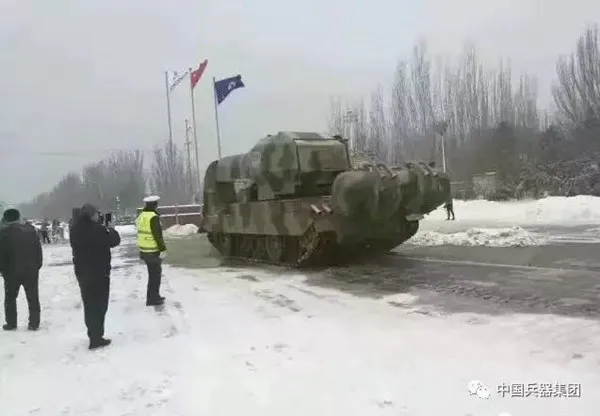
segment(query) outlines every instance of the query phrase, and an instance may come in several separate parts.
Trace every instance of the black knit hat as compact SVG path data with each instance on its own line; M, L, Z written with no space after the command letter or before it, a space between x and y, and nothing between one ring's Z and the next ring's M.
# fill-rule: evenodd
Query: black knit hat
M15 222L20 220L20 213L17 209L12 208L6 209L3 214L3 220L6 222Z
M90 218L95 214L98 212L97 208L92 205L92 204L87 203L83 205L80 212L82 216L85 216Z

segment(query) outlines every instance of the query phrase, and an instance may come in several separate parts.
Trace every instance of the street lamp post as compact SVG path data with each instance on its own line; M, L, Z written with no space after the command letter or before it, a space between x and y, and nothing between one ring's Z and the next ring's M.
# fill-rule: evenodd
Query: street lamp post
M354 112L352 108L348 108L345 113L344 120L347 124L349 128L348 129L348 137L347 137L352 144L353 149L356 150L356 139L355 134L356 132L354 128L356 123L358 119L357 115Z
M120 215L120 200L119 196L117 196L115 197L116 207L117 215Z

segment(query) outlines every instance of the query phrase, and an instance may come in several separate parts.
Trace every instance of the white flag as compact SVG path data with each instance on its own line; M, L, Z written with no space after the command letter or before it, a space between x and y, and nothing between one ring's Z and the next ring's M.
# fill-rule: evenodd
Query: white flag
M173 71L173 78L169 86L169 92L172 92L186 77L189 73L189 70L187 70L180 74L176 71Z

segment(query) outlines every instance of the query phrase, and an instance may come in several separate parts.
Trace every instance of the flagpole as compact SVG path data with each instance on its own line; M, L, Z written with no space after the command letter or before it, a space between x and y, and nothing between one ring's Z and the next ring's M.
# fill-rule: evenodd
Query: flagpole
M169 146L172 147L173 142L172 144L173 139L172 130L171 107L170 101L169 82L169 75L168 71L165 71L165 86L166 92L167 110L168 126L169 142Z
M194 87L192 84L192 68L189 68L190 78L190 89L191 103L192 119L192 123L194 138L194 145L195 165L197 177L197 185L198 193L202 192L201 191L201 179L199 167L199 155L197 135L196 113L195 106Z
M193 200L191 197L193 196L194 190L191 159L190 146L191 144L189 136L189 131L191 128L188 119L185 119L185 140L186 138L185 144L187 160L187 178L189 189L188 187L188 192L190 192L190 196L191 200Z
M221 149L220 130L219 126L218 109L218 103L216 89L216 80L214 76L213 79L213 88L214 100L215 116L216 132L217 136L218 156L219 160L221 157Z

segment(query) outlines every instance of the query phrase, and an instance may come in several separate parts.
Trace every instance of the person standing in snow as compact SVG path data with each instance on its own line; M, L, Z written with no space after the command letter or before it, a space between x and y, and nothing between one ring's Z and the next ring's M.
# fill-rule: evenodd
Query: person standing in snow
M60 239L60 224L59 220L55 218L55 219L52 220L51 225L51 236L52 236L51 240L54 241L59 241Z
M34 227L20 223L20 212L15 209L7 209L3 215L3 221L5 225L0 231L0 271L4 278L5 295L4 299L5 317L6 322L3 326L4 331L15 330L17 326L17 299L20 287L24 288L29 310L29 322L28 329L34 331L38 329L40 324L39 279L39 271L42 267L43 257L41 243Z
M41 226L40 231L42 242L42 243L46 244L50 244L51 242L49 236L49 231L48 229L50 224L49 223L47 219L45 218L42 223Z
M444 208L446 209L447 213L447 220L455 220L455 216L453 208L453 200L451 195L449 195L445 203Z
M137 236L137 246L140 254L140 258L145 262L148 272L148 278L146 302L146 306L158 306L164 304L165 298L160 295L160 288L162 272L162 261L166 256L166 246L164 240L160 221L160 217L157 211L160 197L156 196L149 196L143 199L145 205L142 211L136 220Z
M98 221L98 211L92 204L85 204L81 209L80 214L73 226L70 233L70 241L76 278L80 288L84 311L84 318L90 343L88 348L92 350L109 345L112 340L104 338L104 323L109 301L111 261L111 249L119 245L121 240L119 234L111 223L106 227Z

